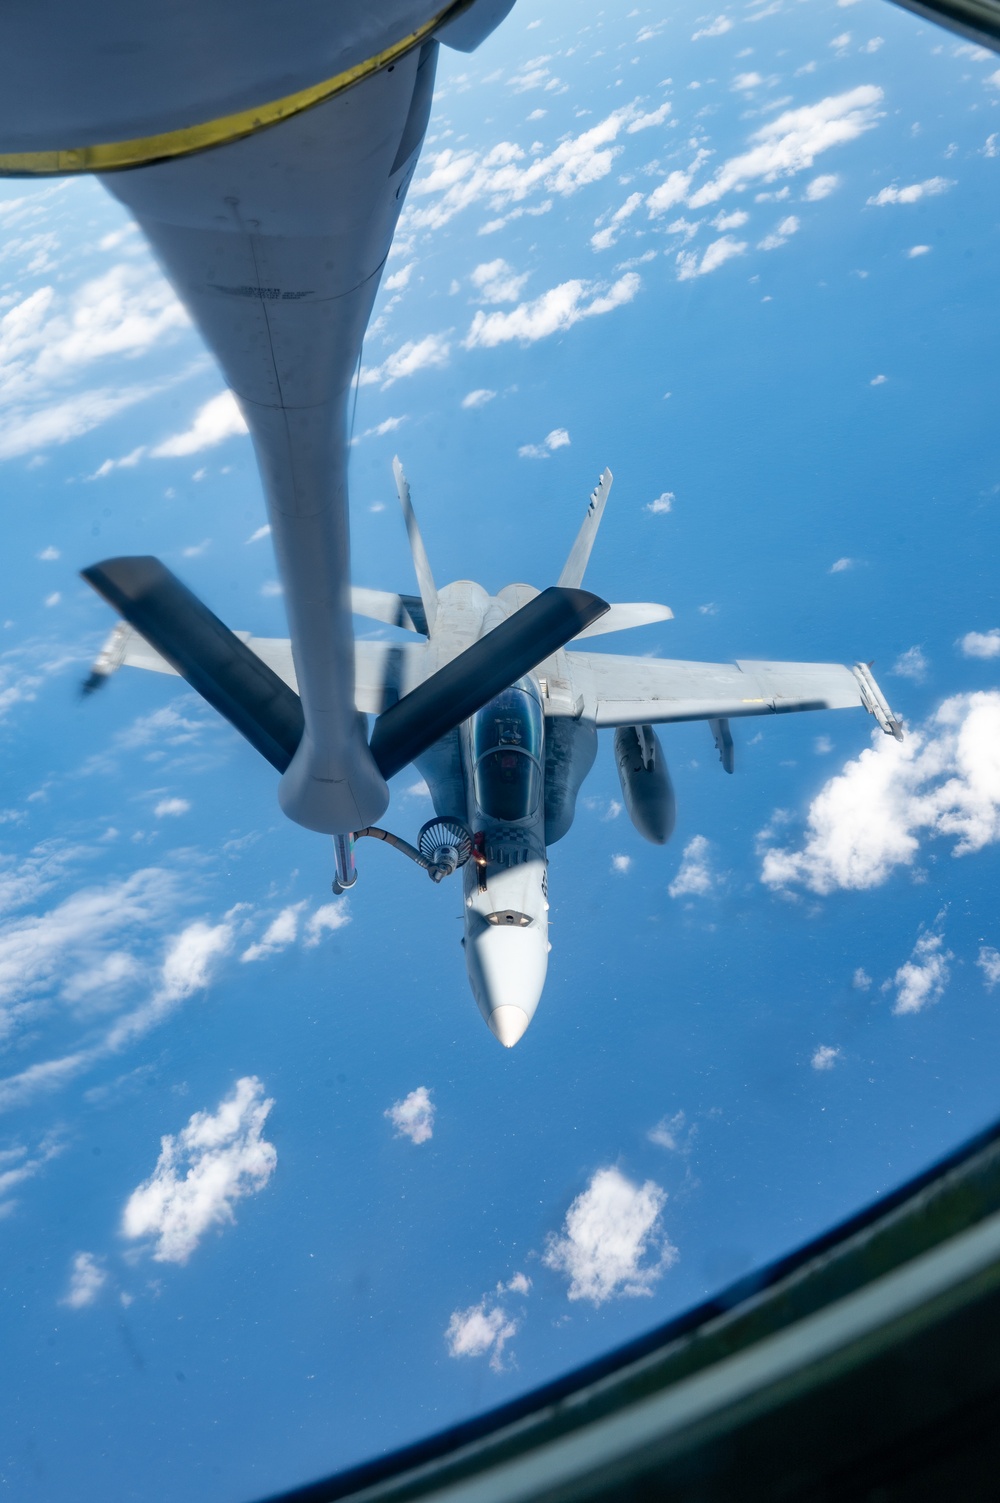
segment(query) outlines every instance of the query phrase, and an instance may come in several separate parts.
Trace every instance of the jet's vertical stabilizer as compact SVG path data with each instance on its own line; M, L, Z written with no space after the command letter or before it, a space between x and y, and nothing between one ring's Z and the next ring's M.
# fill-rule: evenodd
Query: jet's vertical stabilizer
M605 468L594 491L591 495L586 516L558 580L560 586L579 588L582 582L613 480L612 472Z
M393 460L393 471L399 498L403 512L421 600L424 608L428 636L433 636L437 609L438 597L426 551L412 505L409 485L399 459L397 455Z

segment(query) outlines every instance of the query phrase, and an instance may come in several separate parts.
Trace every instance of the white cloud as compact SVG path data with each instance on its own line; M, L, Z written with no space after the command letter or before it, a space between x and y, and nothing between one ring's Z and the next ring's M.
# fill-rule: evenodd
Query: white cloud
M868 206L883 206L893 204L912 204L926 197L938 195L947 191L954 183L940 175L917 183L901 187L894 184L885 188L867 199Z
M161 967L159 983L149 1000L121 1017L112 1025L102 1045L97 1046L92 1057L120 1050L161 1022L178 1004L209 984L217 961L232 948L233 926L226 922L214 926L199 920L186 926L169 944Z
M676 1262L678 1253L661 1231L660 1221L667 1194L651 1179L641 1186L631 1181L615 1167L595 1171L588 1188L575 1199L566 1214L562 1235L549 1234L543 1259L545 1265L569 1278L569 1300L587 1299L597 1306L613 1297L649 1295L662 1273Z
M677 279L681 281L710 273L733 258L744 254L747 248L747 242L733 240L731 236L726 235L711 243L706 249L699 263L697 252L679 252L677 258Z
M380 383L384 391L396 381L422 370L440 368L447 364L450 354L450 344L445 334L431 334L418 341L407 341L377 367L361 367L359 384L364 385Z
M510 1318L503 1307L484 1298L477 1304L452 1314L445 1335L449 1355L455 1358L490 1355L490 1366L495 1372L503 1369L503 1353L505 1345L518 1331L518 1322Z
M17 1201L11 1198L11 1192L24 1183L36 1177L48 1162L62 1151L64 1144L60 1137L54 1133L48 1135L32 1155L23 1144L16 1144L0 1151L0 1220L6 1219L16 1208Z
M914 259L930 253L932 248L929 245L919 244L909 248L906 252L907 258Z
M926 677L929 665L926 657L919 645L915 645L902 653L897 659L890 671L895 675L902 676L918 683L923 682Z
M165 440L151 450L152 456L162 458L187 456L217 445L230 437L247 433L247 426L231 391L226 390L203 404L198 410L189 428Z
M840 179L838 174L821 174L812 180L807 186L803 196L806 201L817 201L827 198L839 185Z
M668 1151L684 1154L689 1153L696 1128L687 1128L685 1111L681 1110L668 1117L662 1118L647 1134L648 1141Z
M740 228L749 220L749 214L741 210L736 210L730 213L720 212L712 222L714 228L720 231L726 231Z
M118 459L105 459L94 473L86 478L91 481L104 477L118 469L136 467L147 452L147 445L140 445Z
M756 71L738 73L734 78L730 87L734 91L745 91L754 89L763 83L763 77Z
M833 1068L842 1055L842 1049L827 1045L821 1045L814 1051L810 1062L813 1068L818 1071L827 1071Z
M401 291L408 286L416 262L411 261L389 276L383 284L386 291Z
M692 179L692 174L678 169L671 172L649 195L646 201L649 218L659 217L686 200Z
M522 445L518 450L519 457L524 458L545 459L558 449L570 446L571 442L567 429L553 429L546 437L541 445Z
M1000 628L993 628L985 633L971 631L963 636L959 641L958 646L963 655L969 658L986 659L992 659L1000 656Z
M352 443L356 444L363 440L372 436L380 437L397 430L407 419L406 415L388 417L380 422L366 429L359 435L353 438Z
M596 250L608 249L615 244L621 225L638 210L644 201L644 195L638 191L629 196L626 200L611 216L610 223L591 237L591 245Z
M655 515L662 515L670 513L676 497L674 492L665 491L644 506L644 510Z
M849 32L843 32L831 40L827 45L832 49L842 51L850 45L853 35Z
M299 916L306 903L300 902L283 909L274 919L268 927L260 941L249 946L240 957L242 963L251 963L279 952L295 941L298 933Z
M532 1281L522 1272L517 1272L511 1278L505 1286L499 1286L498 1292L503 1289L507 1291L525 1295L529 1293Z
M869 990L872 984L872 979L862 967L855 968L852 978L852 987L856 990L864 991Z
M799 850L772 848L769 834L762 837L762 881L777 889L799 884L823 895L839 888L861 890L882 885L897 867L912 867L919 853L921 836L953 838L953 856L965 856L1000 840L1000 692L990 691L948 698L919 730L909 731L903 744L875 732L879 740L827 782L809 807L805 842Z
M492 304L517 301L530 274L516 274L507 262L500 257L490 262L478 265L470 275L470 279L478 294L480 301Z
M696 31L692 36L692 41L708 37L715 37L725 34L733 28L733 23L726 15L721 15L706 26Z
M122 1214L122 1234L131 1240L154 1239L153 1259L163 1262L186 1263L209 1228L235 1222L233 1207L237 1201L266 1187L278 1160L274 1146L263 1138L264 1123L273 1105L257 1076L241 1077L230 1095L223 1099L215 1113L196 1112L177 1136L167 1135L161 1139L161 1150L154 1173L131 1194Z
M710 842L703 835L696 835L684 847L681 866L675 879L668 887L669 895L675 898L688 895L707 896L712 892L717 884L717 879L711 869L710 854Z
M271 531L270 524L265 524L256 529L246 541L248 545L257 542L270 535Z
M1000 981L1000 952L995 947L987 946L981 946L977 957L976 964L983 972L985 984L990 991Z
M777 248L786 243L788 238L800 230L800 221L796 216L790 215L783 219L779 224L776 231L767 236L759 242L758 249L769 250Z
M51 608L58 606L61 602L62 597L60 592L56 591L48 595L43 602L46 608Z
M698 208L716 202L727 193L756 180L771 182L812 167L818 155L836 146L845 144L875 126L879 117L876 107L883 97L881 88L864 84L839 95L827 97L815 104L787 111L753 133L750 150L726 161L711 180L688 199L691 207Z
M855 567L855 560L846 556L838 559L830 566L829 573L836 574L849 571Z
M490 348L515 340L525 345L570 328L582 319L603 314L632 301L642 283L637 273L626 273L604 291L600 285L581 280L571 280L550 289L531 302L521 304L509 313L477 311L464 343L466 348Z
M897 994L893 1009L893 1014L900 1015L918 1012L941 999L950 976L949 961L954 958L951 952L943 950L943 937L936 933L926 933L919 937L914 947L911 959L897 970L892 982L885 983L883 990L895 985Z
M612 873L619 875L627 874L631 868L633 863L632 857L626 854L613 854L611 860L611 869Z
M62 985L60 998L72 1004L84 1003L93 996L103 1008L109 1000L123 986L141 976L143 967L132 954L123 950L113 950L94 962L75 970Z
M37 554L37 558L41 561L50 562L58 560L61 556L60 550L50 545Z
M117 948L121 937L152 922L161 908L171 902L177 886L169 873L155 868L140 870L124 880L81 889L45 913L7 918L0 928L0 1038L9 1034L23 1016L32 1016L32 1000L48 991L63 974L74 975L94 968L109 948ZM19 872L10 872L2 894L7 912L19 903L32 902L60 876L58 863L40 853L42 864L36 868L29 857Z
M549 68L544 65L552 60L550 56L543 56L531 60L522 65L518 72L507 79L507 85L518 93L527 92L540 87L549 87L552 76Z
M655 110L640 115L629 123L626 129L626 134L634 134L649 128L657 126L663 123L671 111L671 106L670 102L664 102Z
M462 409L476 409L484 406L495 398L497 394L494 390L483 388L478 388L467 393L461 402Z
M68 298L51 286L41 287L6 311L0 319L0 401L4 417L0 429L0 458L8 458L79 436L115 414L162 389L162 384L114 388L105 386L64 396L59 389L84 378L95 364L115 357L132 358L143 355L187 325L188 317L166 282L147 266L120 264L78 287Z
M106 1271L92 1254L82 1250L73 1257L71 1268L69 1290L60 1303L72 1309L81 1309L94 1303L100 1291L108 1280Z
M396 1136L406 1137L415 1144L421 1144L432 1139L435 1110L430 1091L421 1085L386 1110L383 1115L393 1124Z
M178 797L170 797L159 800L153 811L155 818L174 817L182 816L190 811L191 805L189 801Z
M401 229L438 229L467 207L487 200L494 213L522 202L535 192L543 191L568 196L608 175L623 147L614 144L623 130L643 117L636 103L617 109L578 136L561 141L551 153L531 155L515 143L502 141L483 154L473 150L447 148L427 158L427 175L417 179L410 188L410 203L401 221ZM424 206L420 200L434 199Z
M351 922L350 914L345 899L321 906L311 915L305 927L304 945L309 949L319 944L326 933L335 932Z
M886 384L888 377L884 374L878 374L871 380L869 384L874 387Z
M83 435L113 417L163 390L163 384L141 384L130 387L93 389L64 399L55 400L33 411L24 405L8 409L0 422L0 460L17 457L54 444L61 444Z
M1000 88L1000 68L987 76L985 82L992 87Z
M667 226L667 233L673 235L682 235L684 244L689 243L697 233L703 221L699 220L689 221L681 215Z

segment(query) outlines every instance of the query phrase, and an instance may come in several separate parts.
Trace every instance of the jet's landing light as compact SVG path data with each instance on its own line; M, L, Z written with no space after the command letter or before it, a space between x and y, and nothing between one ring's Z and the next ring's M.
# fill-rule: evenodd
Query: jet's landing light
M495 926L505 926L528 927L532 922L531 915L512 909L497 911L485 915L487 922Z

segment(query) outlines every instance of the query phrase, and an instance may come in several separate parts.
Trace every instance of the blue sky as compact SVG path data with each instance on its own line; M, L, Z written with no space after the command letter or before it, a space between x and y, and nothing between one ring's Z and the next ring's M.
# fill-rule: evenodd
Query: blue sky
M389 462L402 455L437 580L553 582L605 463L616 479L586 582L610 599L664 600L676 620L606 641L603 649L721 660L742 657L869 661L909 731L900 749L858 712L736 726L736 776L722 773L704 725L662 732L677 791L678 829L666 850L646 846L626 822L608 739L549 872L553 945L546 995L522 1044L503 1052L481 1022L464 978L456 885L434 888L389 850L361 848L358 889L334 903L328 844L280 818L272 770L171 680L125 672L85 704L77 686L112 623L75 571L115 552L156 552L236 628L281 636L284 617L251 450L213 366L122 212L96 183L7 184L0 195L0 453L6 526L0 704L6 774L0 814L0 1194L5 1340L1 1476L18 1499L123 1498L245 1499L349 1463L494 1404L654 1324L884 1192L995 1115L1000 929L995 916L1000 808L996 259L1000 83L997 60L875 0L780 0L703 12L523 4L472 58L442 52L435 113L365 348L352 482L355 581L384 589L414 588ZM399 775L387 824L410 839L431 811L413 772Z

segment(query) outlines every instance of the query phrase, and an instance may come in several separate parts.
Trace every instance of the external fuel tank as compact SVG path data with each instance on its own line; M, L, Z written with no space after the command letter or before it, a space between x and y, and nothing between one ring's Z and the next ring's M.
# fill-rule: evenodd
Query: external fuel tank
M647 840L656 844L665 844L674 830L676 819L675 795L661 744L651 725L619 727L614 738L615 757L625 805L633 826Z

